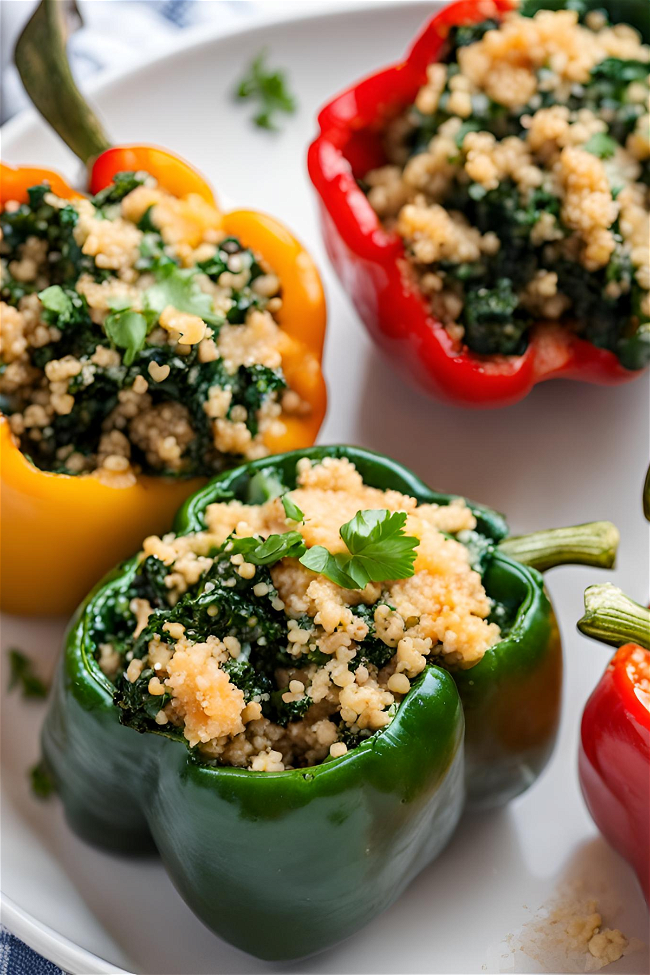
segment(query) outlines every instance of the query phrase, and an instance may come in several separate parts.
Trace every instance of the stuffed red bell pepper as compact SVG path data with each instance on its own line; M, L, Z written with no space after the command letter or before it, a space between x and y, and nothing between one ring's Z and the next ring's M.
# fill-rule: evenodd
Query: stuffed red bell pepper
M516 10L516 0L459 0L432 16L404 60L364 79L327 104L318 117L320 132L309 151L309 172L318 193L325 243L336 270L372 336L407 377L435 396L468 406L495 407L518 401L538 382L555 376L611 385L635 378L650 359L650 314L648 256L648 66L649 58L647 0L570 0L527 0Z
M650 611L630 599L611 584L591 586L585 593L586 613L577 625L587 635L619 647L587 704L582 718L579 769L582 791L591 815L608 842L630 863L637 875L646 899L650 902Z

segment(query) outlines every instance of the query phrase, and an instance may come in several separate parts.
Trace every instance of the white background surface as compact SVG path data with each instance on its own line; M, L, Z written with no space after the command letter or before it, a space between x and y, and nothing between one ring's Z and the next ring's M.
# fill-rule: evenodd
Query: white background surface
M314 972L321 973L541 971L537 963L511 954L505 941L565 882L584 881L590 893L605 895L616 916L608 917L628 935L648 941L647 914L632 873L601 841L580 799L575 768L580 712L608 659L608 650L577 635L583 589L592 582L612 580L642 602L648 599L648 527L641 514L640 494L648 458L648 376L618 389L555 381L538 386L522 404L499 412L469 412L432 402L402 383L374 350L331 271L320 242L314 199L305 171L305 147L314 133L314 112L332 93L374 68L399 57L433 4L368 5L360 12L345 13L341 4L331 17L281 24L222 39L208 40L100 87L95 100L116 142L156 142L188 157L209 177L222 201L266 210L284 219L309 247L323 271L329 302L329 328L325 361L331 405L319 442L349 442L380 450L406 464L436 488L469 496L506 512L514 533L608 517L622 530L618 569L612 573L570 566L549 572L548 584L560 618L566 653L565 696L560 741L552 762L536 785L504 811L466 818L441 858L426 869L392 909L344 944L298 965L269 966L230 948L203 928L179 899L157 860L128 861L83 846L67 829L57 800L41 805L29 794L26 773L38 756L38 733L44 708L9 696L3 708L2 889L34 922L7 910L3 918L39 950L74 972L112 971L117 966L138 973ZM251 108L231 103L230 91L249 59L267 45L273 64L287 67L301 107L278 136L261 132L247 123ZM80 173L78 163L40 121L20 118L4 131L3 156L7 161L53 166L72 178ZM3 647L18 645L50 673L59 649L64 621L4 619ZM647 972L648 956L642 951L621 960L608 972ZM42 923L107 963L77 952L60 937L37 930Z

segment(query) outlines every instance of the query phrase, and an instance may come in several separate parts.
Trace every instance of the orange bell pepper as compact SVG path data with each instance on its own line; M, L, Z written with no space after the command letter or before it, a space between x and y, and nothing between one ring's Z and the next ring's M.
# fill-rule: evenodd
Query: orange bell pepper
M32 615L70 612L102 574L136 549L145 535L168 530L177 507L204 482L200 479L179 480L140 475L132 486L112 486L92 474L72 476L38 470L20 450L5 418L0 416L0 604L5 611ZM289 384L312 408L307 417L285 417L286 432L266 439L272 453L313 445L326 410L326 393L321 364L326 318L324 294L318 272L310 256L282 224L271 217L252 211L239 210L221 215L223 229L262 255L282 280L283 307L279 318L282 334L282 366ZM115 147L103 152L91 166L90 189L94 194L109 184L120 169L147 170L168 191L180 197L195 193L215 206L214 194L201 175L184 161L160 148L145 146ZM0 203L3 208L8 200L26 201L29 187L46 180L58 196L71 199L81 196L58 175L48 170L2 165L0 171Z

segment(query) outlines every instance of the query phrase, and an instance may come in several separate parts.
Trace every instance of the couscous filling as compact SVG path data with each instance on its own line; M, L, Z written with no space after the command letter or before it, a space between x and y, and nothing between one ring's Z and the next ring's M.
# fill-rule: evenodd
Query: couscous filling
M54 195L46 184L30 188L28 204L8 203L0 216L2 272L0 316L0 406L25 453L41 469L68 474L96 472L106 477L133 478L138 471L182 476L211 474L238 461L266 455L265 433L280 433L284 414L307 413L310 409L286 383L281 367L283 350L291 341L278 325L277 314L282 304L282 282L262 258L222 231L221 213L196 193L178 199L160 188L147 173L120 173L109 187L91 199L64 200Z
M568 10L541 10L531 18L512 11L499 22L490 20L451 30L446 60L431 65L413 106L388 126L385 143L388 164L367 173L362 182L370 202L386 226L401 236L419 287L457 345L484 354L520 354L525 350L533 322L545 321L573 329L593 343L616 353L625 367L638 368L646 364L647 344L637 336L639 326L650 321L649 186L650 182L649 49L633 26L609 23L605 11L586 11L578 0Z
M305 457L297 463L296 487L290 494L274 473L257 472L250 485L251 503L228 499L207 506L203 532L147 538L128 592L112 598L97 617L92 638L98 647L98 665L116 685L115 698L125 723L141 730L177 731L207 762L269 771L312 765L341 754L390 724L402 699L429 662L457 668L473 667L500 638L508 613L487 595L481 578L490 545L476 530L476 517L462 499L446 505L418 504L416 498L368 486L349 459L327 458L315 465Z

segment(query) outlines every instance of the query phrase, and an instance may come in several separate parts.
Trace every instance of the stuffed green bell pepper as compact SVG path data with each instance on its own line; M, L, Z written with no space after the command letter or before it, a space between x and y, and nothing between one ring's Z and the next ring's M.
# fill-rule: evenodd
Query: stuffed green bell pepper
M183 505L170 535L146 538L141 553L118 568L93 591L72 621L43 736L43 751L74 831L91 842L127 853L157 848L178 891L213 932L245 951L268 960L297 958L326 948L354 932L388 906L448 841L467 802L484 806L502 804L534 782L552 751L557 725L561 683L561 651L555 619L539 570L570 561L611 566L619 536L606 522L509 539L504 518L483 506L434 492L400 464L365 450L340 446L314 448L253 462L219 476Z

